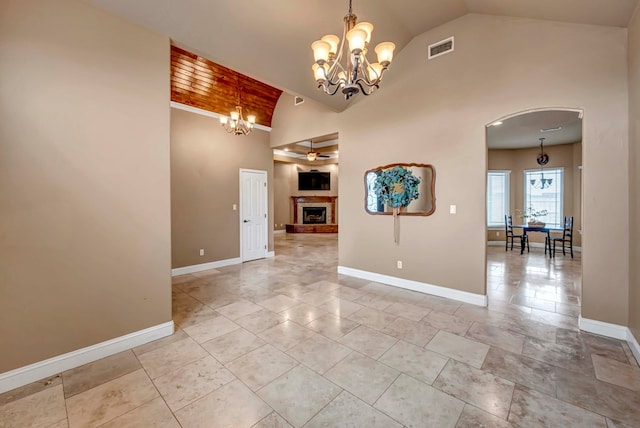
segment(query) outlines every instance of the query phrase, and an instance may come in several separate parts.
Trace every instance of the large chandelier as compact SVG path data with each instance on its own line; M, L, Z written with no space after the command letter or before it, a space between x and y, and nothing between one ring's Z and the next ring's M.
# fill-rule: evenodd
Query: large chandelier
M543 145L545 138L540 138L540 153L537 157L537 162L541 167L541 174L539 179L531 179L530 182L531 186L537 189L545 189L549 188L552 184L553 179L549 178L545 179L544 177L543 166L547 164L549 160L548 153L544 152Z
M374 26L368 22L357 23L357 17L352 12L352 0L349 0L349 8L348 13L344 18L344 29L342 39L334 35L325 35L319 40L312 43L311 47L314 53L315 63L312 68L319 88L330 95L335 95L340 88L346 100L361 91L365 95L369 95L378 88L383 75L392 61L395 44L391 42L382 42L375 47L378 62L369 63L366 56ZM348 40L348 47L344 41ZM344 64L340 62L344 60Z
M226 131L235 135L247 135L253 130L256 119L256 115L248 115L246 120L244 117L242 110L240 99L241 88L239 82L239 74L237 77L237 104L235 108L236 110L231 112L229 117L220 115L220 123Z

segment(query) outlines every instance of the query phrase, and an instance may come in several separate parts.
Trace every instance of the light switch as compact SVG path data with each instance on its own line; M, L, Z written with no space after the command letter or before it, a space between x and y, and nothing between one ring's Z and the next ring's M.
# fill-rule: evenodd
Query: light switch
M456 214L457 210L457 206L455 205L450 205L450 214Z

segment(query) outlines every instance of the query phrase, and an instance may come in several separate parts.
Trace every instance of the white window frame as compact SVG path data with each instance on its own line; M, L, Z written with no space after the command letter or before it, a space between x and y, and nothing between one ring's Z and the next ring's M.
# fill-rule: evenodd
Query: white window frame
M487 198L486 204L487 216L487 228L503 228L505 224L504 221L504 215L508 215L510 212L510 178L511 170L488 170L487 175L487 192L486 190ZM494 223L490 221L490 211L491 205L489 202L489 197L491 194L489 187L490 183L490 175L497 175L505 177L505 185L504 194L505 196L503 202L506 210L503 214L499 219L494 219Z
M559 208L558 213L557 221L552 221L547 217L540 217L538 220L550 225L562 227L564 220L564 210L565 174L564 167L544 168L544 174L553 173L555 177L558 171L562 178L559 201L556 202ZM523 203L523 209L525 210L532 206L529 196L529 191L531 188L530 179L527 175L532 173L536 174L540 174L540 169L528 169L523 171L524 184ZM533 206L534 209L538 210L543 209L542 207Z

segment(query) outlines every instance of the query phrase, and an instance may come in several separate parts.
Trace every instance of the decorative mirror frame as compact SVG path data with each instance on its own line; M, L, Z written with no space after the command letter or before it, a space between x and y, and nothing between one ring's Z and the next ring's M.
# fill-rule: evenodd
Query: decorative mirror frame
M435 212L436 208L435 186L436 174L435 168L431 164L415 163L395 163L381 166L367 170L364 174L364 186L365 190L364 195L364 202L365 212L371 215L393 215L393 211L377 212L373 212L368 209L368 195L369 189L367 183L367 177L369 173L390 169L399 166L408 168L409 167L418 167L430 169L432 177L430 189L431 197L431 210L427 212L409 212L401 210L397 215L410 216L430 216Z

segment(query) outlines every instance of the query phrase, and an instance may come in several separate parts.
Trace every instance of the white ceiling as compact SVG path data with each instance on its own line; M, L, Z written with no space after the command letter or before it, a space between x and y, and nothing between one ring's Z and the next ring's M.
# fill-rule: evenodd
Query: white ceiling
M309 44L326 34L342 35L342 19L348 8L348 0L272 0L266 1L244 0L88 0L99 6L170 37L177 45L290 93L314 99L337 111L343 111L349 104L339 94L331 97L316 89L311 69L314 60ZM375 26L372 43L394 41L397 53L414 37L426 31L469 13L500 15L599 25L626 27L639 0L353 0L353 10L359 20L372 22Z
M551 111L540 111L527 113L504 120L502 124L487 127L487 144L489 149L514 149L539 146L541 137L545 138L544 142L545 146L582 142L582 120L577 111L569 111L553 110ZM550 129L560 128L558 131ZM542 132L543 128L548 131Z

